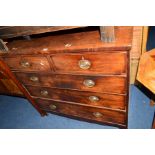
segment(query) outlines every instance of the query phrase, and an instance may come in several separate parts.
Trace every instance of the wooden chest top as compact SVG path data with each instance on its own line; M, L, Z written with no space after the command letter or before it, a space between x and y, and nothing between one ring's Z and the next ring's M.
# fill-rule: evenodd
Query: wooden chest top
M7 44L8 47L11 52L7 53L10 54L50 54L60 52L70 52L68 51L75 52L89 51L100 50L104 51L111 50L116 50L114 51L121 50L128 50L131 48L132 38L132 27L115 27L115 32L116 38L115 42L109 44L101 41L99 31L78 32L77 32L75 36L75 33L67 34L55 35L51 34L49 35L51 36L32 39L31 41L25 40L15 40Z

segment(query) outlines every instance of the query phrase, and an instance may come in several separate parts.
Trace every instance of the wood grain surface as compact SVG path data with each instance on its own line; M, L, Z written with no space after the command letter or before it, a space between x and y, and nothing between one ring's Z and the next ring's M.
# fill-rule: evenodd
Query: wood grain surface
M117 109L125 110L126 108L126 96L124 95L117 95L100 93L90 92L80 91L61 89L45 87L27 86L26 87L26 88L29 92L31 96L39 97L42 98L46 98L55 100L72 102L89 105L93 106L104 107L110 108ZM95 96L100 100L96 101L91 101L90 98L92 96ZM45 91L47 92L46 94L42 94L43 90L45 93Z
M91 120L95 120L99 122L107 122L112 123L125 124L126 119L125 118L125 113L120 111L116 111L98 108L91 107L87 106L84 106L72 104L65 102L59 102L51 100L36 99L36 101L41 108L46 110L48 111L52 111L58 113L62 113L67 115L78 116L76 117L86 118ZM95 117L94 115L96 112L101 113L102 116L98 117ZM54 110L49 107L52 105L56 106L56 110L55 108Z
M155 67L155 49L152 50L144 53L143 53L141 57L138 70L137 79L140 82L145 86L152 92L155 94L155 69L154 71Z
M30 40L15 40L11 42L8 42L7 46L11 52L7 53L6 55L11 54L9 55L14 54L18 55L19 54L47 54L58 53L62 52L62 53L71 51L72 52L77 52L101 50L111 50L115 51L120 50L124 50L122 51L130 50L131 46L132 36L132 27L117 27L115 28L116 36L116 41L111 43L105 43L100 40L100 34L98 30L94 31L82 32L65 34L49 36L39 38L35 38L29 41Z
M121 52L117 51L119 52L110 52L110 55L109 52L95 52L86 54L82 53L72 54L60 54L52 55L51 58L52 59L55 72L65 73L92 74L116 74L114 75L126 74L127 70L127 63L126 65L127 56L126 52ZM90 68L86 69L81 69L79 65L79 61L81 60L88 60L91 64Z
M71 29L78 28L81 26L0 26L0 38L11 38L21 36L30 35L44 33L48 32L52 32L57 31Z
M3 59L8 66L9 66L11 70L15 70L30 71L48 71L50 70L50 66L46 57L40 56L41 57L35 56L21 56L17 57L15 56L13 57L7 57ZM24 65L24 63L28 63L30 65L25 66L27 65Z
M126 78L121 76L95 76L77 75L72 75L60 74L56 74L48 73L50 74L42 73L44 74L36 73L28 73L14 72L18 80L19 80L25 85L41 86L57 88L71 89L96 92L101 92L119 94L126 94L127 87L126 82ZM84 80L92 80L95 82L95 86L90 88L85 86L83 83L84 83ZM38 77L39 80L34 82L29 79L32 77Z

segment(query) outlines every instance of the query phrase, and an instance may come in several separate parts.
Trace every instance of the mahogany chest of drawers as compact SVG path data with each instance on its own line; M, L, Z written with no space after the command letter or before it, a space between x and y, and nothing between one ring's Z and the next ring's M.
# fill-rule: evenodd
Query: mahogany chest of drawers
M44 36L36 38L32 38L31 40L15 40L7 44L10 50L2 56L3 59L18 80L24 87L39 108L47 112L49 112L93 122L117 126L121 128L127 128L128 116L129 76L129 65L132 34L132 27L116 27L116 41L112 43L105 43L100 40L100 36L98 31L94 31L70 33Z

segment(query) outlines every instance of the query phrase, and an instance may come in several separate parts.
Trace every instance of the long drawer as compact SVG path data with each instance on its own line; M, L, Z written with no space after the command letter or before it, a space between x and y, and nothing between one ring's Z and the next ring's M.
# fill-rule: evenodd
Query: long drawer
M60 54L52 55L51 58L53 62L55 71L58 72L65 73L69 73L92 74L125 74L127 71L127 52L123 51L116 51L112 52L92 52L88 54L81 53L77 54L78 53L70 54Z
M72 102L89 105L97 106L102 107L106 107L116 109L126 109L126 96L122 95L116 95L100 93L90 92L79 91L62 89L53 88L43 87L30 86L26 86L26 87L32 97L33 96L42 98L46 98L55 100Z
M42 56L20 56L16 57L8 57L3 59L8 66L9 66L11 70L15 70L28 71L48 71L52 70L50 68L50 66L46 57Z
M98 92L113 93L124 94L126 93L127 85L126 87L127 82L125 77L119 76L95 76L77 75L57 74L47 73L49 74L33 73L27 73L15 72L16 77L25 85L41 86L50 87L60 88L71 89L81 90L85 91Z
M115 124L120 124L124 125L126 122L126 113L119 111L109 110L101 108L97 108L86 106L72 104L65 102L59 102L51 100L45 100L37 98L38 99L35 99L37 104L38 104L41 109L48 111L50 111L63 114L80 117L81 118L85 118L87 119L105 123L105 122Z

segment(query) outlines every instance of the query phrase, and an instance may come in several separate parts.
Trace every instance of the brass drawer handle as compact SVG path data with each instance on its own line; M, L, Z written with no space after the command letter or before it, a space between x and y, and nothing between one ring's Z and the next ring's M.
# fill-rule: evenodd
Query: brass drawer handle
M91 62L89 60L85 60L82 56L82 60L80 60L78 64L80 68L85 70L90 68L91 66Z
M83 84L87 87L91 87L90 88L95 86L95 82L92 80L84 80Z
M56 110L57 106L56 108L56 105L52 104L49 106L51 110Z
M34 82L38 82L39 80L39 78L35 76L31 76L33 77L30 77L30 80Z
M40 92L42 96L47 96L48 95L48 91L44 90L40 90L42 91Z
M19 64L21 64L21 66L27 68L25 67L30 67L30 63L27 61L23 61Z
M102 117L104 115L99 112L94 112L93 115L98 118Z
M96 102L100 100L99 97L95 96L89 96L89 100L92 102Z

